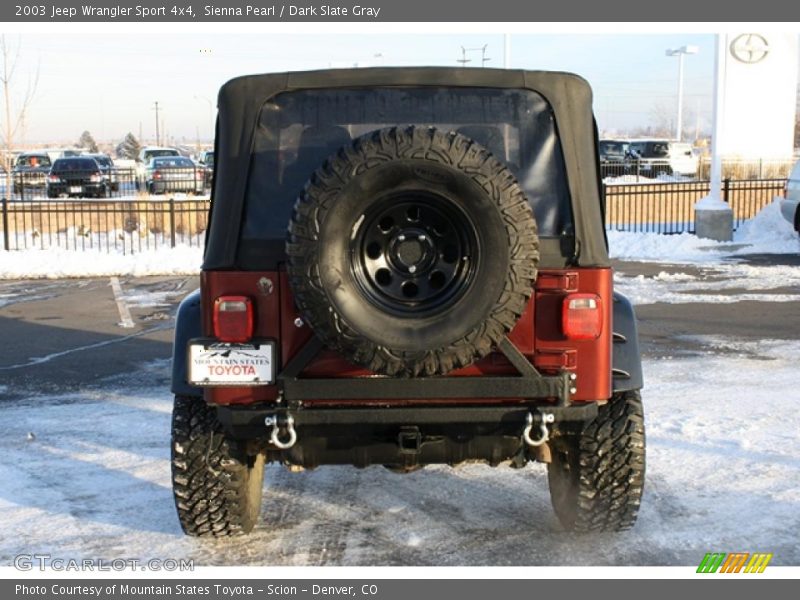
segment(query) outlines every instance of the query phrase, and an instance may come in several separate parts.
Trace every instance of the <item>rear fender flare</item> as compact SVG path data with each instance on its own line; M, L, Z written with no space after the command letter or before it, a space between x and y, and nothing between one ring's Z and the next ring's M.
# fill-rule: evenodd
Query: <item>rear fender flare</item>
M642 369L635 312L631 303L624 295L614 292L613 297L613 342L612 365L613 393L638 390L643 387L643 373Z
M179 305L176 318L172 360L172 377L171 390L175 395L203 397L203 390L199 387L190 385L187 381L188 377L187 368L187 345L189 340L193 338L202 337L200 290L198 289L186 296Z

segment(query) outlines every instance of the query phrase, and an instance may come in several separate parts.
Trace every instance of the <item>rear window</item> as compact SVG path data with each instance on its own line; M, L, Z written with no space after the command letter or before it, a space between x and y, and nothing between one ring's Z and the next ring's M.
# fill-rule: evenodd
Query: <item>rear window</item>
M194 168L194 163L190 159L182 157L174 157L172 158L157 158L153 160L153 166L159 168Z
M97 156L99 157L93 157L94 160L100 165L105 167L109 167L113 166L113 163L110 158L102 156Z
M601 141L599 144L600 152L603 154L623 154L627 149L627 143L623 142L613 141Z
M144 160L147 161L151 160L157 157L162 157L181 156L177 150L167 149L159 149L157 150L148 150L144 152Z
M483 145L510 168L520 182L532 204L542 236L558 236L571 230L571 208L561 148L550 106L540 95L532 91L485 88L384 88L293 91L279 94L263 106L256 134L245 203L242 243L246 248L248 240L283 240L295 200L312 173L332 154L355 138L380 128L413 124L462 133Z
M52 170L55 171L98 171L98 166L94 159L88 158L69 158L67 159L57 159L53 165Z
M24 155L18 157L16 164L17 167L29 167L33 168L38 167L48 167L52 164L48 155Z

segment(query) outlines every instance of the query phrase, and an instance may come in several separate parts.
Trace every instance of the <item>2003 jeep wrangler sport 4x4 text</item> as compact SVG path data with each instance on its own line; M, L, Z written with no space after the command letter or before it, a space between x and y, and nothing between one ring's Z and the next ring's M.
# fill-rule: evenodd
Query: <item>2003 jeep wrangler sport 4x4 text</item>
M605 238L596 133L588 83L572 74L484 69L428 68L380 68L258 75L233 79L220 91L213 195L199 290L182 301L177 318L173 367L172 473L175 499L182 528L190 535L222 536L250 532L260 512L265 462L277 462L296 469L327 465L382 466L404 473L429 465L478 461L522 467L530 460L546 462L553 508L566 530L621 530L634 525L643 488L645 455L641 366L632 304L612 290L612 275Z

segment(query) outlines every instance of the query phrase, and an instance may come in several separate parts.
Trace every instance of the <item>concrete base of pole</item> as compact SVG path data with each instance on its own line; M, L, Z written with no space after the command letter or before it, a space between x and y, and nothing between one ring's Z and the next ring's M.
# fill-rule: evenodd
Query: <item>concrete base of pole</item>
M724 242L732 241L733 237L733 211L729 208L715 209L695 208L695 227L697 237Z

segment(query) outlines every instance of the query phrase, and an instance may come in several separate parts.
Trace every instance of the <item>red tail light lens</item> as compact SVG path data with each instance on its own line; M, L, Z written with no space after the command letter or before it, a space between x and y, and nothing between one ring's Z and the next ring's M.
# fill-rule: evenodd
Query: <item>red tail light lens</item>
M563 300L562 321L562 329L565 336L571 340L590 340L597 339L602 332L603 316L601 298L594 294L570 294Z
M153 179L160 179L161 177L161 173L158 171L154 171L153 174Z
M57 183L61 182L61 178L57 175L49 174L47 180L52 183Z
M90 181L94 183L101 182L103 178L101 174L99 173L95 173L90 176Z
M214 336L223 342L234 343L240 343L248 341L253 335L253 308L251 300L244 296L221 296L215 300L213 315Z

